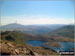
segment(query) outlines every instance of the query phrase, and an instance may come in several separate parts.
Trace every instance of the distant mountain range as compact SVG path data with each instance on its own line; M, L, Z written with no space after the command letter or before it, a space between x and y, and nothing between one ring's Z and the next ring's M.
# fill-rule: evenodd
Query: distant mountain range
M21 31L25 33L36 34L44 34L48 32L50 32L59 28L63 27L65 25L63 24L52 24L48 25L50 24L44 25L23 25L15 23L11 23L13 24L10 24L3 26L0 27L1 29L1 31L14 31L12 30L17 31Z

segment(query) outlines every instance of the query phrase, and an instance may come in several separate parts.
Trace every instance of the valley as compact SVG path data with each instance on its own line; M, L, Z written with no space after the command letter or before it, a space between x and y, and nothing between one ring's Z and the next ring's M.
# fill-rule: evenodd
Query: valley
M61 25L63 26L58 25L56 26L57 25L51 25L53 26L47 25L49 26L45 25L47 26L42 26L38 27L37 25L37 27L33 26L29 26L27 27L22 25L16 24L16 26L13 25L15 24L10 24L8 25L0 27L2 28L1 35L1 42L2 46L1 44L2 48L1 47L2 51L1 50L2 55L6 54L13 55L35 55L33 56L42 55L59 55L59 51L64 51L62 50L67 51L75 51L73 50L74 46L74 26L72 25ZM53 29L53 27L55 27L57 27L56 28L57 29ZM3 47L6 46L6 49ZM7 49L9 49L8 53L7 50ZM57 26L59 26L58 29ZM11 29L12 26L12 31ZM22 28L24 27L25 29ZM4 27L6 28L3 28ZM7 51L4 51L5 50Z
M75 49L74 51L75 47L75 37L74 39L75 35L75 22L74 18L75 20L74 12L75 12L74 10L75 0L66 0L68 1L64 0L15 0L17 1L13 0L0 0L1 9L0 12L1 10L0 21L0 51L1 55L0 56L75 56Z

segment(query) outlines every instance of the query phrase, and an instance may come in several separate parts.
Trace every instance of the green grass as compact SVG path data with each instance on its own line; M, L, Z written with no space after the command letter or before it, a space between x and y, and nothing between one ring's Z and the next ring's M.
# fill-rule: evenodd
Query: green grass
M12 42L14 42L18 44L25 45L26 43L24 39L23 41L24 36L21 32L17 31L11 31L9 32L5 31L7 32L2 32L1 34L1 38L2 40L6 40Z

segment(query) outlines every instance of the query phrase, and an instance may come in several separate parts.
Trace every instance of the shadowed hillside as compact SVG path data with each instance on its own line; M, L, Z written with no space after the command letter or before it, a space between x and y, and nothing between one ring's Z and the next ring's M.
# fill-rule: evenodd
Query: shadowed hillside
M69 25L62 27L52 32L48 33L48 35L54 35L61 36L65 37L74 38L74 25Z

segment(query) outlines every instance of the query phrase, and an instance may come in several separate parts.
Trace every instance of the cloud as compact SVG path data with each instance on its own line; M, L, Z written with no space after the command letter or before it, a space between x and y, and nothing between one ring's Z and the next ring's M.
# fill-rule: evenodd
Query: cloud
M1 16L1 25L7 25L5 24L13 23L17 21L17 23L25 25L38 24L67 24L74 23L74 19L70 19L60 18L55 18L47 16L42 16L44 15L40 16L36 15L38 16L29 16L21 15L19 16Z

